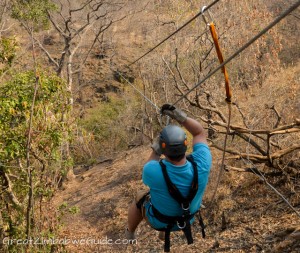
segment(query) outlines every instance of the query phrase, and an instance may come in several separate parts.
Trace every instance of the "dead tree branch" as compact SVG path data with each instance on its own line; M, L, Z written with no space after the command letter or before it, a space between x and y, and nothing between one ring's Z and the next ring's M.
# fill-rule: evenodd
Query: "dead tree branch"
M300 149L300 144L295 144L290 147L276 152L270 155L271 156L266 155L262 155L252 154L240 152L239 151L228 148L226 148L226 152L235 155L234 158L235 159L239 159L243 158L244 159L248 159L254 162L259 163L269 162L269 156L272 160L277 159L278 159L296 150ZM212 144L211 146L221 151L224 151L223 147L221 147L215 144Z
M275 187L268 182L266 178L261 171L259 171L253 164L253 167L239 168L234 167L230 166L226 166L226 169L229 170L241 172L250 172L262 179L270 189L276 193L300 218L300 214L289 202Z
M3 183L3 189L6 194L7 195L9 200L15 208L19 210L23 213L24 213L24 206L23 206L15 195L12 188L12 184L9 177L5 172L3 167L1 167L0 170L0 176L2 177Z

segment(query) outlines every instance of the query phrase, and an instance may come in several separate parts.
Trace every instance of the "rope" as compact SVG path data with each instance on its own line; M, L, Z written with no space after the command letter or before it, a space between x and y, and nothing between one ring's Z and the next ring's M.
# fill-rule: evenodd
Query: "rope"
M251 45L253 43L272 28L274 26L278 23L284 18L288 15L300 5L300 0L298 0L298 1L285 11L272 22L259 33L251 39L238 50L233 54L226 60L215 69L212 71L203 79L198 83L191 89L179 98L176 102L172 104L174 106L189 94L193 91L199 86L212 76L219 70L232 60Z
M156 49L158 47L170 38L181 30L193 21L198 17L202 15L205 11L207 11L218 2L221 0L216 0L209 5L202 11L201 11L198 13L193 17L176 30L160 42L155 46L149 50L137 59L130 63L128 66L130 66L134 64Z
M222 66L222 71L224 75L225 83L226 99L228 107L228 120L225 137L222 155L222 160L218 177L216 186L212 197L209 206L210 208L214 200L225 168L224 166L225 162L226 149L228 136L230 131L231 115L232 110L231 109L231 103L232 93L231 88L229 82L229 76L225 67L226 66ZM208 25L213 39L216 51L220 63L221 65L224 61L223 55L221 49L218 39L218 37L215 26L213 22L207 23L205 16L203 16L204 20Z
M222 159L219 173L217 183L212 196L209 204L208 205L208 210L211 207L215 198L223 173L225 170L225 165L224 167L225 161L225 156L227 143L228 137L230 131L231 115L232 110L231 109L231 103L227 103L228 105L228 121L226 133L224 141L222 156Z

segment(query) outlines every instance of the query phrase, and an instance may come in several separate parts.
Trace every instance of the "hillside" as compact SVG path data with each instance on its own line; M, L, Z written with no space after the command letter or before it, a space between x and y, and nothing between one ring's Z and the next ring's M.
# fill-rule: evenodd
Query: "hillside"
M112 161L98 164L87 171L79 174L67 181L62 190L57 192L54 201L56 206L66 204L68 208L77 207L79 212L75 214L65 213L62 218L63 224L58 238L65 238L79 240L93 239L98 245L90 244L83 240L83 245L70 244L66 245L66 249L73 252L163 252L163 242L158 239L158 233L151 228L143 221L137 231L138 245L126 245L126 240L124 236L124 230L127 218L127 209L137 189L142 188L141 175L141 169L149 153L149 148L141 147L125 152ZM295 214L290 211L277 195L267 188L265 184L254 176L248 173L226 173L217 194L217 202L207 209L203 209L202 214L207 226L206 231L207 237L203 240L198 222L194 224L193 229L195 244L187 245L184 238L180 232L173 233L171 239L171 252L289 252L298 252L300 248L299 241L299 220ZM204 198L204 205L208 205L215 186L219 168L217 164L218 155L214 153L214 163L207 191ZM110 238L113 242L119 239L124 240L124 245L113 244L106 245Z
M208 187L203 202L206 207L201 211L207 226L207 237L203 240L198 222L193 225L193 230L195 241L194 245L187 245L181 233L172 233L171 246L171 252L298 252L300 248L299 239L300 227L299 218L274 191L269 188L263 180L252 173L232 171L224 174L217 192L215 201L211 204L212 196L215 191L220 170L221 153L213 149L213 166ZM75 214L66 213L63 218L64 226L59 233L61 237L80 239L92 238L96 240L113 240L124 239L124 231L127 219L127 209L137 189L143 187L141 180L142 167L148 156L150 143L146 142L143 146L122 152L108 162L100 163L76 175L69 180L65 182L63 190L59 191L54 199L56 206L66 203L68 208L76 207L80 211ZM272 105L273 101L280 110L283 122L292 122L300 112L299 102L296 94L300 94L299 79L300 67L298 58L294 53L292 58L290 52L295 48L297 44L286 44L286 50L279 55L288 67L267 78L262 86L256 86L246 91L235 85L235 99L246 112L252 114L253 120L257 120L256 126L263 123L270 115L264 112L265 107ZM116 36L122 37L124 33L131 35L128 40L117 40L117 65L122 66L147 50L140 50L148 46L150 33L144 31L138 35L136 31L142 30L134 20L139 20L140 24L146 24L145 29L153 25L149 10L148 15L137 14L123 29L119 27ZM163 252L163 242L158 239L158 233L143 222L137 230L138 245L78 245L70 244L65 247L72 252ZM299 194L290 195L289 187L275 178L273 182L278 191L288 198L299 211ZM151 65L160 66L150 55L151 63L141 63L152 71ZM297 33L293 33L294 39L299 40ZM280 82L288 79L290 85ZM294 192L299 192L299 186L295 187ZM240 125L235 115L233 119ZM299 139L299 134L294 136ZM222 144L225 139L221 138ZM287 49L291 45L291 50Z

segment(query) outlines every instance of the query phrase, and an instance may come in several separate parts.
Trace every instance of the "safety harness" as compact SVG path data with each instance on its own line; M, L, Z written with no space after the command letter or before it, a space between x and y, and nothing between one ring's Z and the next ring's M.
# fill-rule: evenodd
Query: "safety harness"
M193 243L193 237L192 237L190 221L195 215L198 211L194 213L190 213L190 207L191 203L195 196L198 190L198 174L197 165L194 161L191 156L186 159L192 163L194 175L191 187L188 195L185 199L182 195L176 186L171 181L166 169L166 166L161 159L160 164L166 184L167 184L168 190L170 194L179 204L182 209L182 216L168 216L161 213L152 205L152 209L154 217L160 221L168 225L164 228L160 229L156 229L156 230L165 232L165 238L164 251L169 253L170 249L170 233L173 227L177 225L178 228L183 231L189 245ZM199 215L199 223L202 229L202 233L203 239L205 236L205 232L204 230L205 226L202 219L200 212Z

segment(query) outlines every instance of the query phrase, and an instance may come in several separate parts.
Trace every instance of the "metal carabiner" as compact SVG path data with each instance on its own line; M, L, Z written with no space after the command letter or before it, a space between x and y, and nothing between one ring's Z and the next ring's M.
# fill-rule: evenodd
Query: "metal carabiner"
M166 126L170 124L170 118L167 114L166 117ZM163 124L163 116L160 112L160 123Z
M184 211L188 211L190 208L190 203L189 203L187 208L185 208L183 203L181 203L181 207Z
M204 12L207 7L208 6L203 6L201 10L202 16L205 23L205 24L209 26L212 22L213 24L213 19L210 11L208 9L207 11L210 21L211 22L208 22L206 17L204 13Z
M167 114L166 119L166 125L169 125L170 123L170 118Z
M186 222L184 222L183 226L180 226L179 222L177 220L177 225L179 229L184 229L186 226Z

